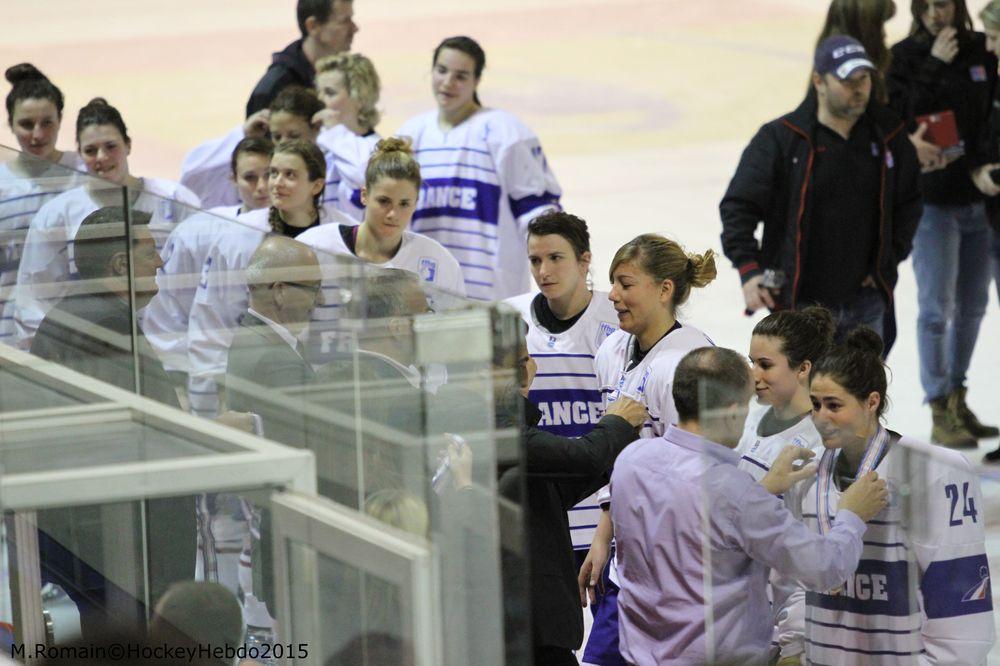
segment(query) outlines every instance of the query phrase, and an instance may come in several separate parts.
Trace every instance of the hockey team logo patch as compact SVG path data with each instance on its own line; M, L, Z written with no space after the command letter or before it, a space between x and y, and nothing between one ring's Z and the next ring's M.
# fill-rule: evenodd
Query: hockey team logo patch
M430 258L420 258L418 269L421 279L427 282L434 282L437 270L437 262Z
M980 582L966 592L961 599L962 603L986 600L988 596L990 587L989 583L990 579L988 568L984 566L979 569Z
M617 326L608 322L601 322L598 328L595 343L598 348L604 340L617 330Z

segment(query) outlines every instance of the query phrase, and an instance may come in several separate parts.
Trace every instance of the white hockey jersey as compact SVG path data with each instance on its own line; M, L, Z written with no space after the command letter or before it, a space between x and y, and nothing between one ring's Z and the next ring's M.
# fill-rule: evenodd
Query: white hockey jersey
M864 663L875 664L983 664L995 638L989 568L984 541L984 507L978 479L967 458L956 452L904 438L894 443L874 469L888 483L890 504L868 524L862 556L857 571L837 590L805 593L805 626L800 628L807 662L840 665ZM802 482L786 493L786 503L813 529L820 530L818 515L826 514L833 522L841 492L822 466L816 477Z
M435 287L465 296L465 287L460 267L454 257L438 243L432 239L406 230L403 235L401 244L396 254L390 261L380 264L372 264L382 268L398 268L417 274L421 280ZM296 238L319 251L334 255L355 257L343 240L340 224L330 224L312 228Z
M210 139L191 150L184 158L181 166L180 183L195 193L200 199L204 207L209 208L239 206L241 202L238 191L232 177L231 158L236 146L245 137L243 127L239 125L223 136Z
M648 418L641 428L640 438L652 438L662 436L668 426L677 422L677 415L672 396L673 375L679 362L690 350L715 345L704 333L695 327L677 322L674 328L654 345L640 362L633 367L629 367L636 339L632 334L620 329L611 335L599 348L595 361L595 368L605 408L623 395L640 402L647 408ZM609 485L597 492L599 506L611 501ZM616 557L611 563L609 574L611 581L619 585Z
M766 475L774 461L786 446L793 445L811 450L817 455L813 460L818 461L824 450L822 439L810 416L805 416L790 428L770 436L763 436L759 430L763 418L771 410L770 406L756 403L751 408L746 420L743 433L736 450L741 457L738 467L747 472L758 481Z
M14 311L15 339L18 345L27 348L39 324L53 304L68 292L68 282L79 277L74 261L73 240L85 217L104 205L121 205L120 198L109 204L95 199L89 188L85 185L66 192L46 203L31 222L18 272ZM146 178L142 180L142 189L132 208L152 214L149 229L160 251L173 227L200 206L198 198L186 188L176 183L162 179Z
M29 176L12 169L6 164L0 165L0 314L0 343L15 344L14 311L14 290L17 279L17 272L24 246L26 234L32 219L44 204L61 194L80 185L83 174L76 172L85 170L79 153L66 151L59 162L42 172Z
M526 341L529 354L537 363L537 371L528 398L543 413L538 428L566 437L580 437L590 432L599 420L604 407L594 367L594 358L603 341L618 329L617 315L605 292L594 291L589 305L573 326L562 333L553 333L544 328L535 317L532 306L537 293L524 294L505 301L518 310L528 326ZM601 511L595 494L579 502L569 513L569 522L574 549L589 549Z
M692 349L715 345L703 332L692 326L678 322L674 329L657 342L634 368L628 368L633 351L633 346L637 344L636 338L626 331L618 330L603 343L596 356L595 363L596 372L605 407L623 394L640 402L648 409L649 417L641 430L641 438L661 437L668 426L677 422L677 416L672 397L672 383L674 371L682 358Z
M358 222L363 221L364 207L361 201L361 190L365 183L365 173L369 159L381 136L374 131L364 136L358 135L341 125L322 130L316 142L326 154L330 170L327 182L328 191L331 187L336 188L336 207Z
M540 213L558 207L561 189L548 164L537 136L512 114L500 110L483 108L462 123L445 132L439 127L436 109L412 118L401 127L397 134L410 137L421 168L423 186L411 229L434 238L455 255L461 265L470 297L482 300L504 299L526 292L530 288L526 246L527 224Z
M236 223L226 223L239 217L241 206L223 206L189 217L175 227L168 237L161 253L164 265L157 276L158 292L143 311L143 333L156 351L167 370L188 371L187 352L188 322L196 291L208 253L221 235L236 227Z

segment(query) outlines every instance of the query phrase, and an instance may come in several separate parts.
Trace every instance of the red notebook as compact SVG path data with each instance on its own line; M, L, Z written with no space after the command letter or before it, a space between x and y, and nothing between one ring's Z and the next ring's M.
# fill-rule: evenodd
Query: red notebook
M946 157L953 158L964 154L964 143L959 136L957 125L953 111L946 110L936 113L916 117L917 124L926 123L927 129L924 138L942 149Z

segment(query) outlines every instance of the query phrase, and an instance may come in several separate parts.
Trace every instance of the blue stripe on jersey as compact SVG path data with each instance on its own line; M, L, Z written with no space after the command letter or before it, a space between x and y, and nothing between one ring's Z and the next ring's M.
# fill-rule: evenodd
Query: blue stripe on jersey
M908 630L903 630L881 629L852 627L843 624L823 622L810 618L806 618L807 623L833 628L837 628L860 633L881 634L909 635L920 631L920 627Z
M2 217L0 217L0 222L3 222L12 219L20 217L29 217L34 216L41 208L30 211L23 211L13 214Z
M486 155L492 157L489 151L467 147L440 147L436 148L423 148L413 151L418 155L422 153L429 152L462 151L466 151Z
M501 187L468 178L448 177L446 178L425 178L421 187L417 210L413 217L414 221L430 217L447 217L476 220L497 226L499 220Z
M925 572L920 584L924 599L925 609L928 618L933 619L954 617L983 612L992 612L993 607L987 555L981 554L949 560L932 562Z
M579 388L561 388L557 389L530 389L528 399L535 403L542 415L537 427L543 430L565 437L578 437L588 434L598 421L602 406L599 390Z
M535 377L577 377L596 378L596 374L590 373L536 373Z
M463 262L459 262L459 265L464 268L469 268L473 269L486 270L492 272L495 270L493 267L485 265L475 264Z
M352 189L349 199L350 203L355 207L363 210L365 207L361 200L361 189Z
M740 460L746 461L754 465L759 467L765 471L770 471L769 467L757 461L746 456L742 456Z
M830 644L818 642L807 638L806 641L810 644L820 647L833 649L860 654L871 655L881 655L908 656L920 654L924 653L924 650L913 652L906 652L886 650L878 651L866 650L858 648L851 648Z
M906 549L907 547L905 543L900 542L890 543L886 543L871 541L863 541L864 545L879 547L884 548L893 548L900 547Z
M590 354L580 353L582 354L562 353L532 353L531 356L535 358L588 358L592 359L596 357Z
M591 524L593 525L588 525L570 526L570 531L578 530L591 529L595 529L597 526L597 524Z
M547 191L540 195L531 195L519 199L509 198L510 207L515 217L520 217L531 212L539 207L551 205L559 207L559 195Z
M0 206L8 204L26 199L38 197L52 196L60 194L68 190L56 190L54 191L34 192L27 194L25 194L8 199L0 200Z
M440 226L441 227L421 228L420 229L419 233L425 234L440 233L451 233L473 235L479 236L491 240L497 240L497 236L495 234L491 234L478 231Z
M877 520L873 519L868 521L868 524L873 525L887 526L890 525L898 525L900 521L885 521ZM802 516L804 518L809 518L816 519L817 515L814 513L803 513Z
M477 252L485 254L489 256L495 256L496 253L492 251L484 249L445 243L442 243L442 246L448 249L461 250L459 251Z
M885 615L903 617L910 615L913 610L910 605L911 600L908 591L908 565L906 561L887 562L878 560L862 559L859 563L857 570L849 576L842 591L836 595L806 591L806 605L834 611L845 611L865 615Z
M494 286L493 283L480 281L468 280L470 279L465 279L464 282L466 284L470 284L475 285L492 288Z
M586 505L580 504L569 509L569 511L583 511L595 509L599 509L600 505L596 504L590 505Z
M456 166L484 171L488 173L496 173L495 169L462 162L452 162L448 163L426 164L420 164L421 170L433 168L451 167Z

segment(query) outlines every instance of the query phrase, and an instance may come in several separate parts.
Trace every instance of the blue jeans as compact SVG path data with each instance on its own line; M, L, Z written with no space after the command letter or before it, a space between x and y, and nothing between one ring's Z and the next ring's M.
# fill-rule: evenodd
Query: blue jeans
M921 383L927 400L940 398L963 386L986 307L992 271L990 254L991 234L982 203L963 206L944 206L926 205L914 239L913 265L917 283L919 311L917 325Z
M992 235L993 235L991 248L993 271L995 287L997 292L998 298L1000 298L1000 233L996 229L992 229Z
M854 300L846 304L829 308L834 319L836 327L835 332L835 340L838 344L843 342L849 332L859 326L867 326L883 338L884 321L886 309L886 303L882 294L878 289L867 287L861 290Z

